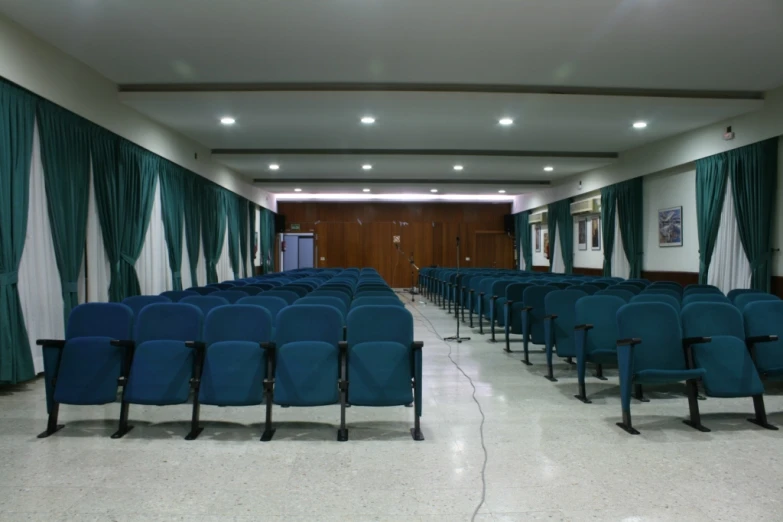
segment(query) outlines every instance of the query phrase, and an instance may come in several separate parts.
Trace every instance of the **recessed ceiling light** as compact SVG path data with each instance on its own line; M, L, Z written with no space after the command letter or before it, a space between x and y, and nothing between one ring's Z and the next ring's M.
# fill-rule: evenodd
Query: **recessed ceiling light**
M513 118L505 117L499 120L499 124L504 126L508 126L513 124L514 122Z
M280 166L277 164L270 164L269 166L269 170L271 170L275 171L280 169Z
M365 116L360 119L361 123L362 123L366 125L370 125L375 123L375 118L371 116Z
M464 167L463 166L458 164L459 165L454 165L453 169L456 171L462 171Z
M367 193L371 191L372 190L368 188L364 188L363 191L363 192Z
M372 169L372 165L370 164L364 164L363 166L362 164L362 169L365 170L370 170Z
M296 192L300 192L303 190L300 188L295 188L294 191Z
M498 193L503 194L507 193L506 192L506 191L501 189L501 190L498 191Z
M227 117L223 117L220 119L220 123L227 126L235 124L236 120L232 117L225 116Z
M543 171L550 172L554 170L554 167L550 166L545 166Z
M643 129L647 127L647 122L643 121L638 121L633 123L633 128L638 129Z
M432 193L437 193L438 191L438 189L434 189L434 188L429 191Z

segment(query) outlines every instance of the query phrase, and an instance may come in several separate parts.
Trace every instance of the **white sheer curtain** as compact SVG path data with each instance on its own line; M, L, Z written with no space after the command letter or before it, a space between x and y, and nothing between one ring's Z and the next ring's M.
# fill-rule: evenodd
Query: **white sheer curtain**
M88 302L107 302L109 298L109 289L111 274L110 264L105 251L95 197L94 182L94 173L91 172L90 195L88 211L87 230L87 284L88 288L87 297Z
M217 268L218 282L230 281L234 279L233 271L232 270L229 255L228 230L226 230L224 236L224 242L221 254L216 267Z
M158 181L156 188L150 220L147 230L143 247L138 260L135 265L142 295L157 295L164 291L171 290L173 282L168 261L168 254L162 215L162 207L160 189L160 185Z
M708 273L708 283L716 286L726 293L732 289L749 288L751 283L751 270L750 265L741 243L733 200L733 188L730 178L727 183L727 188L722 211L720 223L712 258Z
M630 274L630 264L627 258L623 247L619 224L619 212L616 212L615 227L614 246L612 256L612 277L621 277L627 279Z
M555 229L555 233L554 238L550 238L550 252L553 245L555 251L553 264L552 265L552 273L563 274L565 271L565 266L563 258L563 254L561 246L559 239L559 225Z
M64 318L60 276L57 267L49 219L38 129L36 124L34 128L31 168L29 184L29 206L26 239L18 273L18 290L36 373L43 372L42 349L34 344L38 338L60 339L64 338Z

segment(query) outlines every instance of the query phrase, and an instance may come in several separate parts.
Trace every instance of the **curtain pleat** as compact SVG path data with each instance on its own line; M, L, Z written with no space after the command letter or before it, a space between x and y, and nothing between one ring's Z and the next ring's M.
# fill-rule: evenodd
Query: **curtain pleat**
M155 192L151 214L148 227L140 254L134 266L139 280L141 295L157 295L164 291L171 290L173 286L172 275L170 267L167 242L162 209L161 183L158 183Z
M242 261L242 277L246 278L250 276L249 269L249 254L250 250L249 245L250 238L249 234L251 219L253 217L252 206L249 201L243 198L239 198L239 217L240 250Z
M603 249L603 277L612 277L612 261L614 248L615 238L616 191L616 187L612 185L601 189L601 229Z
M223 249L226 226L225 198L222 192L217 186L202 186L201 197L202 237L204 258L206 263L206 274L207 284L218 283L217 263L220 258Z
M630 278L641 278L641 271L643 252L643 180L639 177L617 184L617 210L619 218L623 247L630 266Z
M532 258L533 256L531 227L529 223L530 212L528 211L517 213L517 222L516 227L518 240L517 241L521 249L520 256L520 269L531 271L533 264ZM524 264L524 268L522 268L522 264Z
M728 165L725 154L720 154L696 161L696 196L697 224L699 247L699 284L707 284L709 269L721 220L721 214L724 204L728 174Z
M240 264L240 218L239 220L240 204L239 197L232 193L226 192L224 193L226 208L226 214L228 230L229 254L230 264L233 275L231 279L235 279L239 278Z
M162 161L160 167L160 193L162 212L162 216L165 234L169 265L171 272L173 290L183 290L181 273L182 263L182 253L184 210L185 204L184 173L181 168L167 161Z
M726 184L726 192L720 215L719 226L714 243L714 251L708 269L708 277L706 283L716 286L725 293L733 289L751 288L751 270L749 262L742 245L734 205L732 184L729 180Z
M548 219L547 224L549 243L549 262L550 272L554 272L555 256L557 248L556 233L558 221L558 202L548 205L547 218Z
M188 266L190 273L190 286L194 287L199 285L198 271L201 249L201 214L202 196L201 192L206 184L195 176L189 176L184 182L184 209L185 231L186 246L188 258Z

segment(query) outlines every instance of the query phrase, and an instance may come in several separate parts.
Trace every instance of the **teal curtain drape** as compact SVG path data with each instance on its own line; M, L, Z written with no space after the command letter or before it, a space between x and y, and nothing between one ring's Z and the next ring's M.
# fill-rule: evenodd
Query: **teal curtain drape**
M250 228L250 221L252 214L251 210L252 206L249 201L243 198L239 198L239 219L240 245L240 249L242 260L243 277L250 277L248 264L249 264L248 256L249 248L249 237L248 232Z
M515 225L516 229L516 239L519 250L519 262L518 267L521 271L523 265L525 270L532 271L532 241L531 228L529 222L530 211L525 211L515 214L516 221Z
M89 124L79 117L51 103L41 100L36 108L48 213L56 262L61 281L64 319L66 325L71 311L78 303L78 280L84 256L90 188L90 165Z
M238 196L230 192L224 191L225 202L228 233L229 259L233 275L235 279L239 278L240 272L240 218L239 213L240 201Z
M708 272L711 261L720 224L720 220L725 197L728 175L727 154L719 154L696 161L696 196L697 226L699 246L699 284L707 284Z
M185 190L184 184L185 173L182 168L170 162L163 160L160 165L159 175L163 225L167 247L169 266L172 274L173 290L182 290L182 279L181 275Z
M549 257L549 271L552 272L556 249L555 239L558 220L557 218L558 214L558 203L553 203L548 205L547 220L547 229L548 233L549 249L548 253ZM544 247L542 243L542 251Z
M615 231L617 192L616 186L612 185L601 189L601 231L603 246L603 277L612 277L612 258L615 239Z
M617 184L617 210L619 217L621 236L625 253L630 265L630 271L629 278L640 278L643 253L643 182L641 177Z
M114 302L121 301L127 297L141 294L135 264L140 254L149 223L157 180L158 156L102 129L95 129L91 137L91 145L96 203L106 252L111 268L111 280L109 290L109 299Z
M774 210L774 201L777 185L778 138L773 138L728 152L728 171L732 185L733 200L735 208L740 239L750 264L752 273L751 288L769 292L771 283L770 263L771 259L771 233Z
M36 98L30 94L9 84L0 81L0 382L14 384L31 379L35 376L31 351L17 288L19 264L22 256L26 237L29 200L29 182L36 104Z
M256 275L255 260L260 250L260 240L258 230L256 227L257 219L260 225L261 208L257 205L251 203L251 224L252 260L251 264L252 272L252 276ZM261 263L261 273L263 273L263 263Z
M197 268L201 249L201 191L204 184L200 177L194 176L187 176L184 181L184 209L185 231L185 241L189 259L189 267L191 278L191 286L195 287L198 286Z
M202 187L201 194L202 240L207 276L207 284L218 283L218 279L216 266L223 248L226 230L226 200L223 189L216 186L206 184Z
M266 230L267 238L267 261L266 272L269 273L274 272L275 266L275 258L274 260L276 243L275 220L275 213L270 210L266 210L267 214Z
M559 248L561 248L562 256L564 263L564 270L567 275L573 273L573 221L570 215L570 200L566 199L548 205L548 220L549 250L550 272L552 269L556 251L555 240L555 229L559 238Z
M267 229L268 211L264 208L260 208L259 225L259 247L260 251L259 256L260 259L261 273L264 274L268 273L267 256L268 252Z

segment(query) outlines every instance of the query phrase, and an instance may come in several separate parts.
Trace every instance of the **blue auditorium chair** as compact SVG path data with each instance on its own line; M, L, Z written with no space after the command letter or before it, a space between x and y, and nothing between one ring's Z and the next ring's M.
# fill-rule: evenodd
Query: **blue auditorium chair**
M334 297L340 299L344 303L346 307L350 307L351 301L352 299L351 294L336 290L323 290L320 288L308 295L311 297L321 296L330 297Z
M703 378L703 385L707 396L727 398L752 397L756 416L751 421L760 426L769 429L778 429L768 423L763 398L764 388L759 374L746 344L745 328L742 315L736 307L729 303L697 302L683 306L681 315L684 343L692 345L692 367L703 368L706 372Z
M579 299L575 306L575 345L577 365L578 393L575 397L585 403L592 402L587 398L585 383L586 363L592 363L597 365L595 377L601 380L607 380L603 375L603 364L617 364L617 341L619 337L617 325L617 311L625 305L625 301L618 297L609 295L594 295Z
M624 282L625 283L620 283L611 287L611 290L624 290L629 292L634 295L639 294L645 288L633 284L629 284Z
M156 303L171 303L172 301L168 297L162 296L133 296L123 299L122 303L129 307L134 312L134 316L138 316L141 310L148 305Z
M576 288L588 294L588 295L592 295L601 290L601 288L592 284L593 283L583 283L585 284L577 285L572 288Z
M670 296L680 302L682 298L682 291L677 291L674 287L654 286L651 285L644 290L638 295L665 295Z
M381 305L405 307L405 304L395 295L390 296L362 297L355 298L351 303L350 310L360 306L377 305Z
M672 291L676 293L678 298L681 298L683 294L683 287L679 283L668 281L658 281L650 284L645 290L647 291L653 289L664 289Z
M134 313L128 306L118 303L86 303L73 308L69 316L64 340L38 340L37 344L42 346L45 390L48 416L47 429L37 437L41 438L48 437L64 426L58 424L59 404L81 405L101 405L115 402L119 384L125 382L128 360L131 354L125 347L111 345L112 340L129 340L132 336Z
M234 286L233 284L224 282L225 283L218 283L208 284L207 287L212 287L217 289L218 290L229 290L235 287Z
M288 406L303 407L337 404L340 400L339 386L340 368L340 343L343 337L343 320L338 310L331 306L317 305L288 306L278 313L275 341L264 346L274 354L274 374L267 376L267 392L265 429L261 441L271 441L275 431L272 422L272 403Z
M723 295L722 291L714 285L702 284L692 284L686 286L683 291L683 297L692 294L707 294L711 293Z
M168 298L172 302L178 302L182 299L186 297L192 296L196 296L201 295L195 291L187 290L182 291L166 291L161 293L160 295Z
M279 288L281 290L292 292L296 294L300 298L308 295L310 291L307 287L299 285L289 284Z
M279 288L264 292L263 296L276 297L281 298L286 301L289 305L294 303L299 298L298 294L290 291Z
M579 299L588 295L575 287L566 289L560 290L548 293L544 299L545 308L544 327L544 334L547 364L547 379L553 382L558 382L553 373L552 355L554 350L558 357L565 358L571 364L571 358L577 356L574 342L576 321L575 316L575 305Z
M597 292L593 295L610 295L618 297L629 303L632 298L636 295L627 290L621 289L617 289L617 285L601 290Z
M719 303L732 304L728 297L727 297L721 293L692 293L684 295L682 302L683 309L688 304L700 302L714 302Z
M783 381L783 301L777 300L757 301L746 304L742 312L744 317L744 321L748 344L754 363L762 378L775 381Z
M227 300L231 304L235 303L239 300L250 295L242 290L220 290L210 295L213 297L219 297Z
M648 302L666 303L672 306L679 314L681 307L680 300L671 295L654 293L645 293L643 292L635 296L630 301L631 303Z
M129 404L137 404L162 406L187 403L193 384L192 378L200 375L195 350L185 344L190 341L201 341L204 315L197 306L181 303L158 303L147 305L135 319L133 341L126 346L134 350L126 385L123 390L121 412L118 431L111 438L121 438L133 427L128 424ZM199 434L191 432L186 438L194 438ZM118 345L125 345L124 341L119 341Z
M182 299L179 303L193 305L199 308L205 316L207 315L210 310L219 306L230 304L229 301L224 298L211 295L205 295L201 296L190 296Z
M378 290L368 291L364 291L358 290L354 295L354 299L364 297L397 297L394 291L390 289L383 291Z
M405 406L414 403L414 426L411 430L412 438L417 441L424 440L419 423L422 412L422 342L414 342L412 314L404 308L395 306L363 306L350 311L348 318L348 337L345 346L345 363L341 369L342 393L341 404L341 424L337 440L348 440L348 432L345 421L346 402L354 406Z
M322 296L316 296L308 295L307 297L301 298L295 302L295 306L306 305L322 305L331 306L337 309L341 313L344 323L348 313L348 308L342 300L336 297Z
M211 294L218 290L217 288L209 287L192 287L187 290L189 291L193 291L202 296Z
M622 421L616 424L629 433L635 435L640 433L632 426L630 407L631 393L634 385L678 383L685 381L690 411L690 419L683 422L700 431L709 431L701 425L697 395L697 381L704 378L706 371L701 368L692 368L689 361L692 356L691 345L683 343L681 324L679 315L673 307L664 303L635 303L625 305L617 312L618 334L617 349L622 411Z
M526 282L521 283L513 283L506 288L506 300L504 304L504 317L505 339L506 342L505 351L511 353L510 344L510 334L522 334L522 310L524 307L523 299L525 290L534 286L532 283Z
M267 295L268 291L261 295L245 297L239 300L236 304L259 306L266 309L271 315L273 327L276 327L277 316L282 309L290 305L280 297Z
M776 296L771 294L765 293L745 293L736 296L734 300L734 304L741 312L749 303L761 301L779 301L780 299Z
M496 342L495 335L495 323L504 315L506 296L505 298L506 288L517 281L510 279L501 279L495 281L490 288L489 305L486 316L489 322L491 337L489 342L493 343ZM480 331L482 330L480 321Z
M277 285L267 282L259 282L257 283L253 283L249 284L246 288L243 288L243 290L247 290L247 287L253 287L258 288L263 291L268 290L269 290L276 287Z
M254 296L259 294L263 292L263 289L255 286L248 285L240 287L240 291L245 293L249 296Z
M566 289L571 287L574 286L573 283L564 281L552 281L545 283L549 286L551 286L557 289Z
M203 343L189 343L188 346L197 350L201 372L195 376L197 393L194 398L191 426L192 441L204 429L199 425L201 404L220 406L246 406L259 405L264 402L264 380L270 369L271 359L262 345L272 341L272 315L264 308L252 305L235 304L216 308L210 311L204 322Z
M526 289L523 295L522 322L522 331L524 358L521 362L530 366L528 346L531 341L534 344L541 345L545 345L544 318L546 316L545 307L545 299L548 294L558 290L557 287L546 285L548 286L534 286Z
M733 302L735 302L735 298L739 295L746 294L751 294L766 293L760 290L750 289L733 289L728 292L727 297Z

